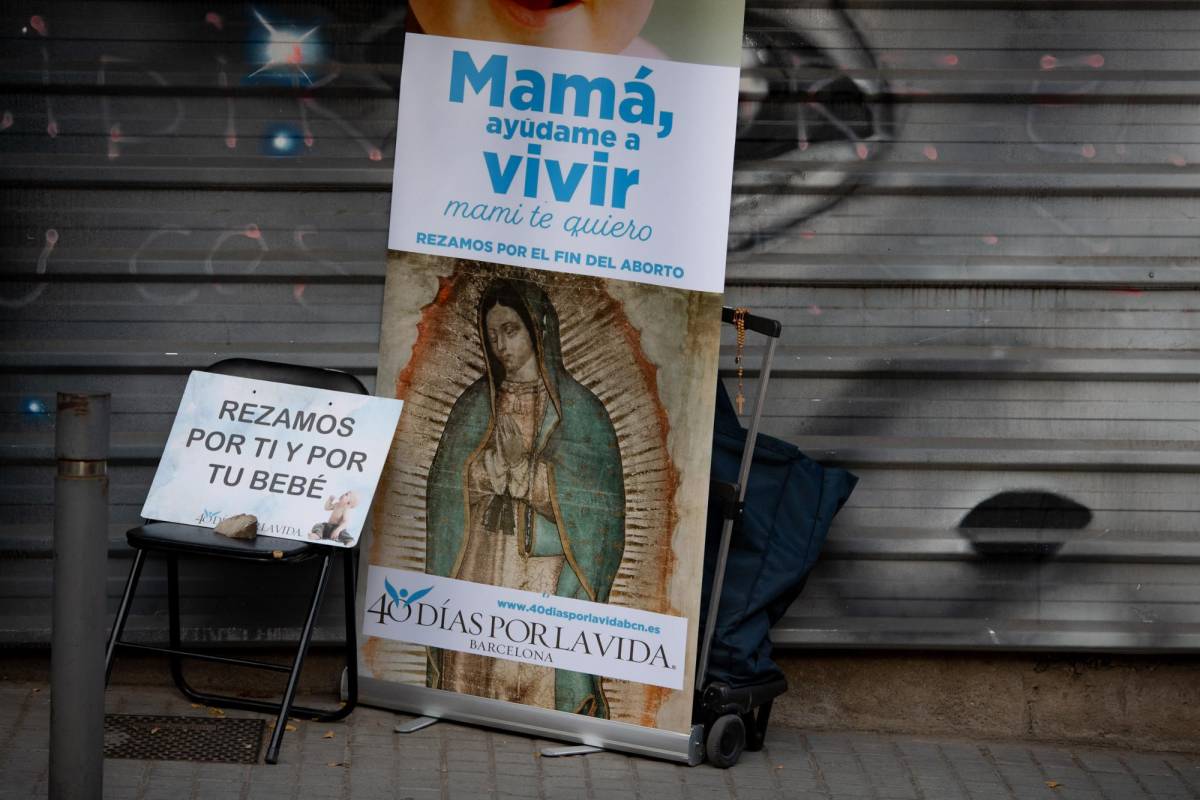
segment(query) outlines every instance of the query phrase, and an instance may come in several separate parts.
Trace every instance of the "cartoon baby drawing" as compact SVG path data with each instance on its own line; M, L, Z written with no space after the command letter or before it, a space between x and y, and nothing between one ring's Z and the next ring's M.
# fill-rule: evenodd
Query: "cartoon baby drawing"
M310 533L310 538L318 540L336 540L345 545L352 544L354 540L347 530L347 526L349 519L349 510L356 508L358 504L358 497L353 491L347 491L336 499L332 496L328 497L323 508L331 513L328 521L314 525Z

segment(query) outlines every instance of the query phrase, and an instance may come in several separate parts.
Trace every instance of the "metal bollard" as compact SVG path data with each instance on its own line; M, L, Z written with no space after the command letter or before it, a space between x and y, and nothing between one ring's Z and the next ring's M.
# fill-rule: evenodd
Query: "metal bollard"
M58 394L55 428L57 468L53 541L54 573L51 667L50 799L101 798L103 769L105 609L107 568L108 472L110 394Z

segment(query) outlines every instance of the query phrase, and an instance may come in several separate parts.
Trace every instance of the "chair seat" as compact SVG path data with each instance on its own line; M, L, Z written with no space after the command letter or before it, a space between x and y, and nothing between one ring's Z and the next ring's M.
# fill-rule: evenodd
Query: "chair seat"
M160 522L151 522L127 531L127 541L134 549L170 552L184 552L196 555L270 562L296 563L320 554L320 548L325 546L290 539L262 536L247 540L233 539L219 534L209 528L176 523Z

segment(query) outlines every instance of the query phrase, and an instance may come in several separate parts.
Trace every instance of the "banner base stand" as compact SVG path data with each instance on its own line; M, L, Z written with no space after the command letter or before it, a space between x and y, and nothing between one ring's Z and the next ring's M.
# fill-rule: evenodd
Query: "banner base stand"
M400 734L410 734L424 729L438 722L437 718L426 716L417 716L419 717L399 723L394 727L394 732Z
M646 727L429 688L385 681L365 676L359 676L359 704L509 731L522 734L694 765L702 762L704 749L703 727L695 724L688 734Z
M586 745L570 745L568 746L542 748L539 754L543 757L565 757L583 755L599 752L603 752L603 748Z

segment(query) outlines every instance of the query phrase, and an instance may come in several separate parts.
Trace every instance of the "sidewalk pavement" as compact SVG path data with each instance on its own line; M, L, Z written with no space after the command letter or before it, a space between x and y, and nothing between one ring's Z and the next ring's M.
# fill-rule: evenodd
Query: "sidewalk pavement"
M770 730L764 752L745 754L737 767L723 771L704 765L694 768L609 753L563 758L540 757L540 747L551 743L443 722L413 734L397 735L392 729L405 715L361 707L345 723L298 723L285 737L279 765L198 764L183 762L107 760L104 767L104 797L146 800L273 800L287 798L387 798L419 800L497 797L669 800L688 798L777 798L791 800L1140 800L1148 798L1200 799L1200 755L1145 753L1081 747L984 742L856 733L812 733L781 727ZM45 684L5 683L0 688L0 799L46 797L49 726L49 692ZM129 714L205 715L172 689L123 686L108 690L108 712ZM229 716L255 716L231 710Z

